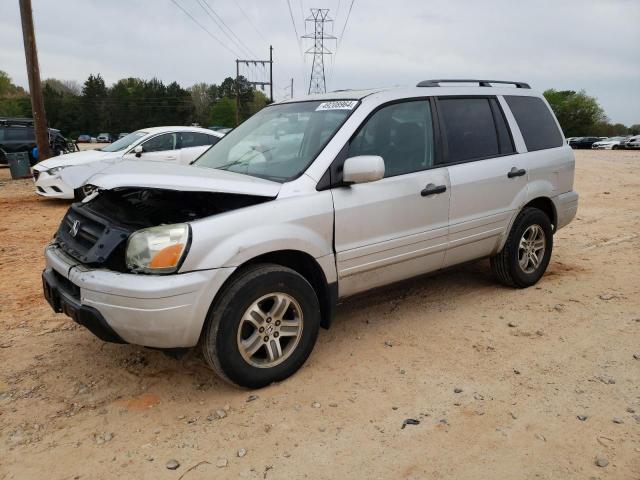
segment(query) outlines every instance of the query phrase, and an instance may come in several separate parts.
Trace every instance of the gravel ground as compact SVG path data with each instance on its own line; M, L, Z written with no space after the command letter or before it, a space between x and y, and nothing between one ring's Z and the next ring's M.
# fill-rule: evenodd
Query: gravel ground
M105 344L61 315L53 314L41 295L42 252L69 204L36 197L31 181L10 181L8 169L0 173L0 479L48 478L53 479L148 478L158 479L251 478L490 479L640 479L640 152L578 151L576 187L582 198L576 221L558 233L549 270L537 286L522 291L502 287L492 280L486 260L353 298L340 306L333 328L320 334L318 345L304 368L287 381L255 392L232 388L212 375L195 351L178 360L137 346Z

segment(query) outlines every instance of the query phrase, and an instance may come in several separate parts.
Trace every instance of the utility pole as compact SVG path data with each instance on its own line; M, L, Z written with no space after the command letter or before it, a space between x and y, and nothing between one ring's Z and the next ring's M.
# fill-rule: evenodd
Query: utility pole
M270 86L270 100L273 104L273 48L270 44L269 51L269 60L238 59L236 59L236 127L240 122L240 86L239 81L240 77L239 70L240 64L245 64L248 68L250 64L264 66L268 64L269 66L269 81L248 81L247 83L254 86L261 86L264 91L265 84Z
M236 59L236 110L235 115L236 125L237 127L240 123L240 95L239 72L239 66L240 60Z
M32 13L31 0L19 0L25 54L30 94L32 106L32 113L38 149L38 160L40 161L50 157L49 139L39 69Z
M311 8L311 15L304 21L313 23L313 33L305 35L300 38L313 39L313 46L304 53L313 55L313 59L308 93L313 94L326 93L326 85L324 63L324 55L329 55L333 53L325 46L325 40L336 40L335 36L325 34L325 23L334 21L328 17L329 9L325 9Z
M272 104L274 100L273 97L273 48L270 44L270 58L269 62L270 74L270 83L269 81L270 89L270 100Z
M291 86L290 84L291 93L290 98L293 99L293 88L294 80L295 79L291 78Z

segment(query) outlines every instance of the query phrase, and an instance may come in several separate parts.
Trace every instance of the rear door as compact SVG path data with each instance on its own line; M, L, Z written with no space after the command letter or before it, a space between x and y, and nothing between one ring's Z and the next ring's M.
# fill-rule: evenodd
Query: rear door
M184 131L180 133L179 153L180 163L185 164L189 164L207 150L211 146L215 144L219 139L218 137L201 132L196 132Z
M516 151L504 114L496 97L488 96L466 96L462 97L438 97L437 102L438 115L442 129L444 154L443 161L447 165L451 186L451 202L449 214L449 248L444 259L444 267L491 254L496 250L502 235L506 233L513 213L527 196L527 167Z
M420 99L385 105L373 113L363 124L349 143L342 158L364 155L380 155L385 161L385 177L379 181L332 188L335 212L335 244L340 296L345 296L440 268L442 264L447 243L447 227L450 191L447 168L435 166L436 153L432 108L429 100Z

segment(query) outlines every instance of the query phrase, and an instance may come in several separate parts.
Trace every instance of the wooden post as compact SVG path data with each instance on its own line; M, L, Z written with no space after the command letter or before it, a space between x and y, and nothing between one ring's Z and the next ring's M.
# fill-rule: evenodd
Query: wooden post
M35 36L33 22L31 0L19 0L22 27L29 86L36 139L38 150L38 162L50 157L49 138L40 77Z

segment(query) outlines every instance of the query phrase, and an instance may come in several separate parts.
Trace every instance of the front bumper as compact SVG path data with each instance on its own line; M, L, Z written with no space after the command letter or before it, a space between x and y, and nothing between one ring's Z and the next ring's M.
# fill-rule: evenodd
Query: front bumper
M52 175L48 174L47 171L36 171L34 174L34 178L36 189L36 193L45 197L67 199L74 199L74 190L60 179L59 173Z
M43 274L45 296L55 311L66 314L89 329L100 338L106 341L124 342L159 348L191 347L197 344L207 313L215 295L235 268L224 268L161 276L128 274L101 269L90 269L74 260L53 243L45 249L46 267Z

